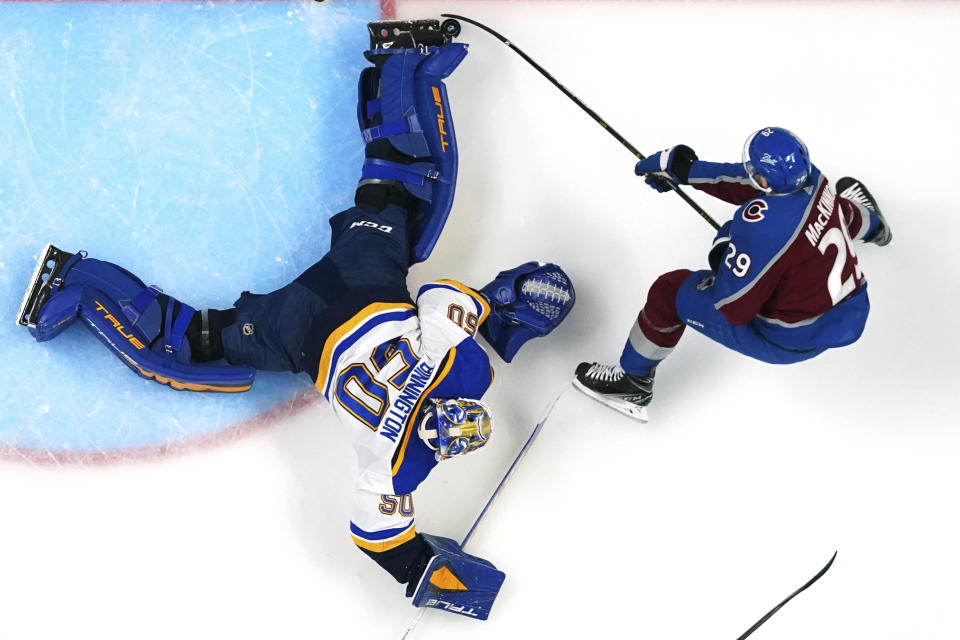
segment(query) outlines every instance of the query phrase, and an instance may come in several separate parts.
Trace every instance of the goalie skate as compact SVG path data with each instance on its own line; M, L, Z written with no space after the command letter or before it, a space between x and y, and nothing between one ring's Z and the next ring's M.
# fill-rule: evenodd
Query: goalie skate
M652 399L653 372L647 377L634 376L627 373L618 366L605 365L584 362L577 367L573 383L576 388L591 398L631 418L643 423L648 422L647 406Z
M27 288L18 311L17 325L35 329L40 310L49 298L52 284L60 284L62 280L61 270L68 260L74 255L63 251L51 244L47 244L44 248L34 270L30 283Z
M432 46L440 46L451 41L460 31L459 24L452 20L446 20L442 25L438 20L427 19L408 21L381 21L368 23L371 50L413 48Z

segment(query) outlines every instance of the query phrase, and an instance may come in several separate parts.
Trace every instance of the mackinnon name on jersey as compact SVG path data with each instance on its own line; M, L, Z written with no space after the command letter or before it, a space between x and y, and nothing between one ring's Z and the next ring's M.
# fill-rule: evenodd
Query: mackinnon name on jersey
M836 194L831 185L827 184L816 206L818 213L817 218L808 224L805 233L808 240L813 247L817 247L820 238L829 221L834 209Z
M393 403L379 431L380 434L394 442L402 431L410 413L417 404L427 385L432 377L435 367L422 360L411 372L400 394Z

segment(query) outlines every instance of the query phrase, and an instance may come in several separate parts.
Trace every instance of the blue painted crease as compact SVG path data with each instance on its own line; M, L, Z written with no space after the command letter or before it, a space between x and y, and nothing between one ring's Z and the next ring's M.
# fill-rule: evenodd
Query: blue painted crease
M0 11L0 277L0 363L0 445L57 452L93 452L150 447L206 437L287 404L311 386L305 377L260 372L252 390L241 394L181 393L135 376L77 323L54 341L38 344L13 320L39 252L46 242L119 264L195 307L228 308L243 289L265 293L286 283L324 254L329 245L328 217L351 203L363 150L355 122L356 76L365 63L366 23L379 15L378 1L323 4L295 2L165 3L14 3Z

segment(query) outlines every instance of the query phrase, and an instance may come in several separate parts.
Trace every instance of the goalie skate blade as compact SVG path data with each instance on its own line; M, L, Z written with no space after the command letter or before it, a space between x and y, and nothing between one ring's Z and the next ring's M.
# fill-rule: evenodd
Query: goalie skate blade
M40 290L45 283L41 278L48 260L53 252L58 251L53 247L52 243L48 243L42 251L20 305L17 317L17 326L30 326L28 321L29 317L28 309L32 301L36 300Z
M573 386L586 395L600 403L642 423L648 423L648 416L647 407L638 405L618 398L611 398L595 392L582 385L578 380L573 379Z

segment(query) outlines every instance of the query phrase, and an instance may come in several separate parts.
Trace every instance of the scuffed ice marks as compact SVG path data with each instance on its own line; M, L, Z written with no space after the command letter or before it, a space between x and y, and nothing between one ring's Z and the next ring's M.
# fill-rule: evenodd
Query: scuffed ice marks
M50 343L37 344L13 320L40 247L50 241L67 250L87 249L92 257L113 261L197 307L229 307L243 289L263 293L283 285L324 254L329 244L328 217L351 202L362 149L355 123L356 75L366 63L361 53L367 46L365 23L378 17L379 3L361 1L330 4L290 2L158 3L5 3L0 18L0 216L0 448L25 452L88 452L162 447L206 437L292 402L310 387L308 379L263 372L250 392L231 396L179 392L136 377L78 324Z

